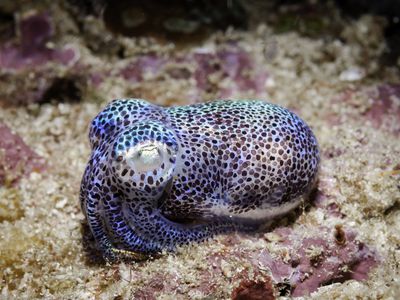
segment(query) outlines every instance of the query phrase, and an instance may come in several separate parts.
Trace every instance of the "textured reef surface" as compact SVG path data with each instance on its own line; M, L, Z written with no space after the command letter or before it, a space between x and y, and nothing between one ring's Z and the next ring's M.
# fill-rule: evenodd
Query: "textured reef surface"
M182 9L174 2L164 20L152 6L109 6L108 1L81 0L28 2L20 0L0 2L0 299L269 299L295 297L310 299L399 299L400 223L400 89L399 62L388 51L395 48L392 40L385 39L396 25L381 16L363 15L353 18L345 17L332 2L322 5L318 1L277 6L260 2L230 1L230 10L218 8L210 15L210 1L201 1L205 10L192 5L189 10ZM158 105L169 106L199 103L219 98L244 99L262 99L288 108L304 119L313 131L320 145L321 161L318 183L314 192L298 209L253 234L236 233L224 234L204 242L180 247L175 253L162 253L142 261L105 264L85 222L78 200L80 181L91 150L87 139L90 121L110 99L126 97L145 98ZM190 19L184 13L190 10Z

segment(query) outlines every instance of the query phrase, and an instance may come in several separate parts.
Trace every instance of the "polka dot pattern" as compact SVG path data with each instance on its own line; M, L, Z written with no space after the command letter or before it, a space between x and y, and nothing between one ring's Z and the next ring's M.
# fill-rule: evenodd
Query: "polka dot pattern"
M92 122L89 135L92 153L82 181L80 198L82 207L94 235L105 255L110 254L110 246L132 251L153 252L165 249L172 250L178 245L202 240L216 233L239 229L249 229L271 218L285 213L299 204L301 196L309 192L316 178L319 161L319 155L317 142L311 130L298 116L284 108L261 101L245 100L237 101L223 100L202 104L165 108L153 105L142 99L122 99L111 102Z

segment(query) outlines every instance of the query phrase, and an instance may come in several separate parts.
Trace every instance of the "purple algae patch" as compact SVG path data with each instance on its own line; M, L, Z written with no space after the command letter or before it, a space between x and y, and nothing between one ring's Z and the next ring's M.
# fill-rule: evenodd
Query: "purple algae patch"
M294 297L305 296L315 291L320 287L337 282L342 282L352 279L361 281L367 279L369 271L378 264L379 259L376 253L363 243L356 239L356 233L349 229L343 229L344 240L338 240L335 234L336 228L332 229L325 227L318 227L313 237L305 237L300 233L292 231L287 228L278 228L273 232L282 237L281 245L286 247L290 259L285 261L280 258L273 258L268 252L264 251L259 255L258 260L261 265L267 268L271 271L274 282L278 284L286 281L291 287L291 295ZM306 229L312 231L314 229Z
M16 184L22 176L26 176L33 172L40 172L46 169L46 165L44 159L34 152L29 146L25 144L21 137L13 133L9 127L2 123L0 123L0 137L1 135L0 144L0 185Z
M0 50L0 65L3 69L10 70L21 70L21 69L37 67L51 61L65 65L68 65L76 61L78 54L76 50L69 47L56 48L50 47L47 45L54 33L54 29L50 15L45 12L41 13L37 13L26 17L21 20L18 25L20 34L18 42L8 41Z

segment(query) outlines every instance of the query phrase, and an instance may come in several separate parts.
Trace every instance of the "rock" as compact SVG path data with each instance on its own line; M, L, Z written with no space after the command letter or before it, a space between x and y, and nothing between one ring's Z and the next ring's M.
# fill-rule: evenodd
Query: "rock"
M242 281L238 287L233 291L232 296L232 300L271 300L275 299L274 293L274 289L272 285L270 277L266 277L264 281L252 281L246 280Z
M353 230L346 229L338 225L331 229L324 227L308 229L311 232L315 232L312 237L303 237L301 233L290 230L292 229L282 227L275 230L275 233L285 238L283 241L276 244L287 249L287 259L283 258L275 258L267 252L263 252L259 257L257 262L271 271L272 276L274 283L279 284L289 283L292 288L291 296L295 297L306 296L315 291L322 286L331 284L337 282L343 282L350 279L361 280L367 279L369 271L378 264L379 260L378 255L364 244L356 239L356 234Z
M45 170L46 166L44 159L38 155L28 146L24 142L21 137L13 133L9 127L2 123L0 123L0 136L2 137L0 140L0 186L3 185L8 186L17 183L22 176L26 176L33 172L40 172Z
M26 17L22 18L18 25L20 33L19 41L17 43L11 40L4 45L0 50L0 67L4 70L8 70L13 72L24 69L38 67L52 61L60 64L67 65L73 64L77 59L78 55L77 50L70 47L49 47L49 42L54 33L54 28L49 14L45 12L43 13L35 13Z
M17 30L20 33L18 37L13 37L3 43L0 47L0 97L4 103L15 105L25 104L39 102L45 102L49 99L42 100L42 97L48 95L48 88L52 94L52 87L58 83L59 76L66 77L78 71L72 69L81 56L77 48L71 45L60 46L54 45L51 41L54 35L54 28L50 14L46 12L40 12L34 11L22 17L20 21L16 24ZM15 82L15 85L10 90L9 82ZM62 96L60 100L64 100Z
M233 0L228 3L224 2L205 0L196 1L184 0L166 2L158 0L149 2L137 1L125 1L113 2L105 0L103 15L103 19L106 26L111 32L128 36L145 36L152 35L166 37L169 39L178 40L182 39L182 35L192 37L196 34L202 33L204 36L209 30L216 29L225 29L230 26L245 28L247 25L247 14L241 2L242 1ZM87 2L87 0L74 1L78 4L81 2Z

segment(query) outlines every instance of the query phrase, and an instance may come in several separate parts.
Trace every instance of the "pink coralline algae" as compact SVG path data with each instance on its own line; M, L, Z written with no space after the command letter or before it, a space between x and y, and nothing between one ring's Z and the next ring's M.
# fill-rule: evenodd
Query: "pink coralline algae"
M347 216L341 211L341 207L335 202L335 198L327 191L334 188L333 182L328 179L320 178L319 180L318 189L313 196L313 202L316 207L320 209L325 211L328 216L332 216L336 218L341 219L345 218ZM322 151L322 158L329 159L333 157L341 155L341 151L334 149L330 149Z
M382 83L384 84L354 88L347 88L334 98L332 100L332 104L344 104L350 109L322 116L332 125L336 125L343 124L347 119L351 118L357 120L362 120L363 124L367 123L377 129L384 129L396 136L400 136L400 84L388 83ZM360 98L364 101L360 103Z
M229 79L228 85L216 90L218 97L226 98L239 92L252 91L258 94L262 93L265 89L265 84L268 77L267 72L255 64L248 53L238 47L233 47L228 50L222 49L216 52L199 52L194 54L194 60L196 63L196 68L194 73L194 77L196 81L196 85L199 90L208 92L212 92L214 89L215 82L211 81L211 76L216 74L219 75L219 82L225 79Z
M226 88L221 96L226 97L232 96L236 91L243 91L252 90L260 94L265 88L265 83L268 76L266 71L256 65L249 55L249 54L242 50L225 50L218 53L218 56L221 61L221 67L224 75L226 76L236 84Z
M286 248L287 252L286 259L280 258L274 258L266 251L261 252L256 259L257 263L271 271L273 279L275 283L287 283L291 290L291 296L295 297L307 295L315 291L322 286L331 284L335 282L343 282L350 279L359 280L364 280L368 278L368 273L378 262L377 254L363 243L356 239L356 235L352 230L340 228L342 226L337 226L332 229L325 227L317 228L314 237L304 237L288 228L279 228L273 232L282 237L282 241L277 244ZM307 229L308 232L313 229Z
M138 58L133 62L123 69L122 68L121 74L124 79L134 83L143 81L145 74L149 74L154 75L161 73L162 68L165 64L165 60L154 55L148 54L150 55L145 55Z
M324 227L311 227L295 230L289 227L279 227L268 234L278 237L268 243L275 243L269 250L265 248L249 250L233 246L240 244L243 239L243 235L228 235L221 240L225 250L209 255L205 260L205 265L210 266L196 275L197 286L193 289L204 295L213 295L219 289L218 278L228 276L228 280L234 285L231 295L232 299L273 299L278 296L300 297L309 295L320 287L351 280L361 281L366 280L371 269L377 266L380 260L378 254L356 238L356 234L353 230L337 225L332 228ZM170 293L179 290L180 281L173 280L163 286L157 286L157 292ZM232 270L231 276L226 274L224 263L234 261L244 266L250 266L237 273ZM154 286L148 286L142 292L148 294L154 291ZM260 238L254 237L254 241ZM154 277L159 278L160 274Z
M54 29L51 22L51 19L48 13L37 13L23 18L19 23L19 30L20 34L18 42L10 41L3 46L0 50L0 67L7 70L17 70L39 66L51 61L64 65L69 65L76 61L78 55L75 49L66 46L61 48L52 48L47 45L54 33Z
M7 105L16 105L32 103L39 103L48 102L48 99L42 99L50 93L55 96L53 100L64 101L67 97L63 97L64 90L54 93L60 81L66 78L67 81L78 76L82 73L77 67L80 56L77 48L67 45L63 46L52 43L55 32L51 16L46 12L31 12L30 14L22 17L17 23L17 28L18 36L14 36L0 45L0 101ZM10 89L8 82L14 82L13 88Z
M38 155L28 146L24 142L21 137L11 132L10 128L0 122L0 137L1 135L0 144L0 186L6 184L15 184L21 177L29 174L34 171L39 172L44 170L46 166L43 158Z
M376 127L380 127L384 123L386 118L391 117L395 119L397 124L396 128L391 128L393 133L400 135L400 84L384 84L377 87L368 93L373 101L371 106L365 115L372 123L372 125Z
M196 272L196 284L191 291L214 299L215 294L222 289L220 282L221 276L233 284L231 299L276 299L273 297L284 296L299 297L309 295L320 287L353 279L360 281L366 280L371 269L378 265L380 259L377 253L358 240L353 230L337 225L332 228L324 227L309 227L295 230L289 227L281 227L270 232L275 238L268 243L275 243L269 250L265 248L248 249L236 246L241 244L244 238L242 234L228 235L221 239L223 250L211 253L204 259L205 268ZM132 296L136 299L156 299L158 294L181 294L180 287L185 284L179 273L161 272L147 279L145 286ZM232 261L245 267L237 273L234 267L230 268ZM140 278L141 274L139 268L133 271L131 275L134 278ZM245 237L256 242L261 237Z
M162 58L158 57L154 54L147 54L137 58L127 66L120 70L120 75L126 80L133 83L139 83L145 80L156 80L163 74L167 74L175 79L188 79L193 78L195 91L190 98L194 98L195 101L203 99L204 93L212 93L215 98L226 98L242 92L251 92L257 95L262 95L265 91L265 84L268 77L266 70L256 64L249 53L234 44L229 49L207 50L197 50L184 56L179 56L167 58Z

